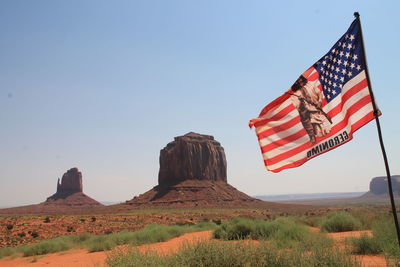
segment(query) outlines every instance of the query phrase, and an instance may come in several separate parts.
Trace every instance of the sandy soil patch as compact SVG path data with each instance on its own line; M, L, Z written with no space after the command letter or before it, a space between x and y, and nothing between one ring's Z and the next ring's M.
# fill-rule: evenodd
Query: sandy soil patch
M372 236L372 231L368 230L365 230L361 231L355 231L343 232L331 233L327 233L327 236L331 238L337 242L342 242L346 240L344 239L351 238L358 238L365 234L369 236Z

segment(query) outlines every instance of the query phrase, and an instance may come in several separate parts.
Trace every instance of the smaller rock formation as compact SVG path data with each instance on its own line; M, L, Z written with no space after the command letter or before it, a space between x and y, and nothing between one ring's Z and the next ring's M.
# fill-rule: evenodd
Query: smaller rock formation
M72 168L62 175L61 182L58 178L57 186L57 190L55 194L47 198L46 202L43 203L46 205L53 205L72 206L76 207L99 206L103 205L83 193L82 177L82 173L76 168Z
M62 176L61 182L60 184L60 179L58 179L57 186L57 190L55 195L58 195L59 197L74 194L72 193L82 192L82 175L80 171L76 168L72 168L69 170Z

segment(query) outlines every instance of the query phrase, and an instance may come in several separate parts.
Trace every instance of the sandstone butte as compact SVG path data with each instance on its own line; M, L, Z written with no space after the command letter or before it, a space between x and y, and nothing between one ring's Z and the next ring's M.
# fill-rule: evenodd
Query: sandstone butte
M365 194L360 198L379 198L388 199L388 180L386 176L381 176L379 177L374 177L371 181L370 180L369 191ZM396 198L400 197L400 175L392 175L391 178L393 191L394 195Z
M224 150L220 143L215 140L213 136L190 132L185 135L176 137L161 150L159 159L160 167L158 177L158 185L146 192L126 202L125 205L138 206L184 206L213 206L224 207L231 206L235 207L242 206L250 206L261 205L265 202L251 197L231 186L227 181L227 164Z

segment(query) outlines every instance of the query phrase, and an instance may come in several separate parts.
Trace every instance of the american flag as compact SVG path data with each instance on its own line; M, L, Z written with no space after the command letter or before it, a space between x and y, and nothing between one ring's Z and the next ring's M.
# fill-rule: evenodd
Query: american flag
M310 159L337 147L351 140L355 131L375 118L374 110L366 76L365 61L362 52L362 43L359 23L356 19L347 31L323 57L301 75L292 88L266 106L261 112L258 118L250 120L249 127L255 126L265 165L268 170L278 172L284 169L296 167L301 165ZM300 78L304 79L302 83Z

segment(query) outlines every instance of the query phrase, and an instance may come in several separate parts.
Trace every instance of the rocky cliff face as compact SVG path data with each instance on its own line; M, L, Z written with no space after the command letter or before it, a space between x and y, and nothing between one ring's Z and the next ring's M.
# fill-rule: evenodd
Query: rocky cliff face
M370 185L370 193L377 195L388 194L388 181L386 176L382 176L380 177L376 177L371 180ZM398 194L400 194L400 175L393 175L395 176L391 176L392 183L393 193Z
M227 165L223 147L212 136L199 134L191 132L176 138L160 151L160 167L158 179L159 184L152 189L126 202L126 204L137 206L178 206L182 207L199 206L229 206L233 207L254 206L264 202L253 198L241 192L227 183Z
M160 166L158 180L160 186L167 185L172 185L187 180L202 180L227 182L226 165L226 160L224 150L220 143L214 140L213 136L199 134L191 132L183 136L175 137L174 141L169 143L160 153Z

